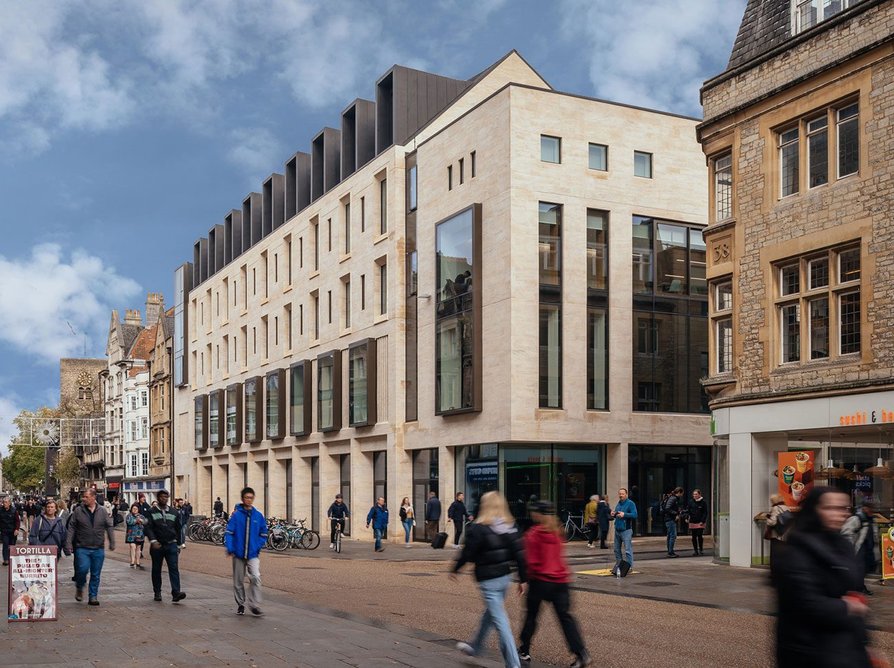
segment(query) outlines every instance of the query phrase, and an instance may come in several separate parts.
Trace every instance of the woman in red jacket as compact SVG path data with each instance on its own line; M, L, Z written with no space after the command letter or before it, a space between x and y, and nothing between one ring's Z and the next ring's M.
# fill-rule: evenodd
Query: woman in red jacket
M528 561L527 610L519 651L520 658L526 662L531 660L529 652L531 640L536 630L538 613L542 602L549 602L553 604L569 648L576 658L570 667L583 668L592 664L585 647L577 624L570 612L570 590L571 574L565 558L562 537L563 533L556 516L554 505L548 501L539 501L531 508L531 517L534 524L524 536L524 549Z

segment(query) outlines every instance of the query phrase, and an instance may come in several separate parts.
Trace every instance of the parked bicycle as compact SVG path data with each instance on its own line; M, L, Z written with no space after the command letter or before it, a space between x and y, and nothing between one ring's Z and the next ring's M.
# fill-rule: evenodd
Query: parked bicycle
M564 530L564 538L565 542L573 541L577 535L583 540L591 541L591 535L592 531L590 525L583 523L583 515L576 516L569 514L566 520Z

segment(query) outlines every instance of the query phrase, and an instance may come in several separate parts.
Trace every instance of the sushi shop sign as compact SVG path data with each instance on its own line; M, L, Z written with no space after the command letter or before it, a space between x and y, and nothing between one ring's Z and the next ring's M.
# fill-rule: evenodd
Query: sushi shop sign
M57 550L56 546L23 546L25 547L10 547L8 607L8 621L13 622L38 621L55 621L57 617Z

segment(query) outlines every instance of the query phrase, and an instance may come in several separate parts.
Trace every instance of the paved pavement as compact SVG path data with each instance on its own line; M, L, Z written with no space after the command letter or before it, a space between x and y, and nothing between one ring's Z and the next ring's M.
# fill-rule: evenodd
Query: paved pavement
M192 573L185 577L188 599L175 605L166 594L164 603L154 603L148 572L131 571L117 553L109 555L103 569L99 608L74 601L74 585L70 580L71 560L62 560L59 585L60 607L58 622L0 624L0 666L96 668L137 664L142 668L178 666L248 666L262 668L281 666L328 668L399 666L442 668L467 665L495 668L503 665L492 656L484 659L462 659L454 649L455 641L448 635L434 634L353 615L328 613L297 604L293 598L267 589L263 618L236 616L229 579ZM0 582L6 590L6 568Z

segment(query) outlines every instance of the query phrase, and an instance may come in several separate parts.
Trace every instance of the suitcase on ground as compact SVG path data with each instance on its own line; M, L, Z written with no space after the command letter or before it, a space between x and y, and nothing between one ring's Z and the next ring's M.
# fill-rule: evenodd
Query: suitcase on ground
M435 549L442 549L444 548L448 538L448 534L444 532L439 532L441 533L436 534L432 541L432 547Z

